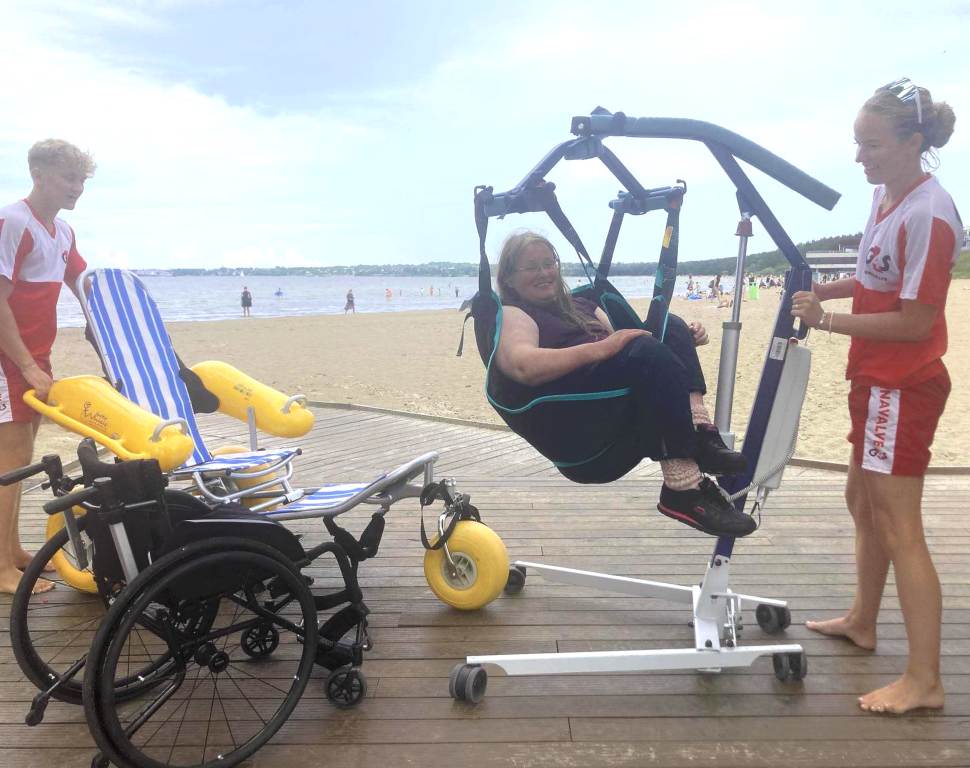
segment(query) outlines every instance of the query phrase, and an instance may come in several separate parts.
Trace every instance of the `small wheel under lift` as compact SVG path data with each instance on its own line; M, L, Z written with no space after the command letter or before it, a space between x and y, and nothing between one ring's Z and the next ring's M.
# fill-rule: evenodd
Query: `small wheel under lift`
M788 606L777 606L765 604L759 604L756 609L756 619L759 626L766 634L776 634L786 629L791 624L791 615Z
M366 679L360 669L347 665L333 670L329 675L326 682L326 694L329 701L339 708L344 709L356 706L366 696L367 686Z
M479 703L484 696L487 685L487 673L483 666L460 663L452 669L449 679L449 694L456 700L475 704Z
M518 594L523 588L525 584L527 571L525 567L517 564L512 564L509 569L508 578L504 590L505 594L510 595Z
M803 680L807 673L807 657L804 651L797 653L777 653L773 655L773 665L776 678L782 682L799 681Z

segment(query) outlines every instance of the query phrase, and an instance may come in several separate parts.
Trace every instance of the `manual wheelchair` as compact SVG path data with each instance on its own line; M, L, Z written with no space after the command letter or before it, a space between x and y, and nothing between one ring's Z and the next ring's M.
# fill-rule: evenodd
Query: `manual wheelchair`
M9 484L43 472L55 497L43 506L48 515L64 515L65 526L45 543L25 571L11 608L11 637L15 657L28 678L40 689L26 718L28 724L39 724L51 698L83 706L90 730L101 752L92 764L127 766L232 766L250 756L279 730L296 706L316 665L327 670L326 696L336 707L354 707L366 694L366 679L360 667L369 644L366 607L357 579L358 559L331 540L305 550L298 537L279 523L232 503L212 509L188 493L170 488L154 459L109 464L99 461L94 443L85 439L78 448L81 477L67 477L57 456L46 456L40 463L6 474L0 481ZM72 592L68 604L52 598L56 593L32 593L48 561L66 557L78 572L91 574L94 592ZM335 558L343 588L316 596L301 569L323 555Z

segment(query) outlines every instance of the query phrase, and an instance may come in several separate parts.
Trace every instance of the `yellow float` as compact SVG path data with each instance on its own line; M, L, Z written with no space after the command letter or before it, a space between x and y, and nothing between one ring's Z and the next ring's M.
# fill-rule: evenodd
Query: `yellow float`
M191 366L191 370L198 375L206 389L219 399L219 411L245 422L248 421L248 409L253 408L257 428L264 432L280 437L297 438L308 433L313 426L314 416L306 406L306 398L301 395L288 396L273 388L259 382L230 365L219 361L204 361Z
M248 478L236 476L232 476L232 484L239 490L245 490L282 475L284 470L277 471L253 478ZM226 456L243 453L247 453L249 449L239 445L232 444L217 448L211 451L212 457ZM243 496L238 501L247 507L252 507L257 504L266 502L265 498ZM262 464L249 469L248 472L257 472L268 468L270 464ZM272 511L280 507L280 502L260 509L264 512ZM203 473L204 478L207 473Z
M27 391L22 398L30 407L65 428L83 436L90 437L121 459L156 459L163 471L167 472L182 465L194 450L194 443L186 431L186 424L180 419L164 420L136 405L119 393L103 378L87 375L64 378L54 382L45 402L36 397L34 390Z
M65 552L72 550L72 545L69 543L54 555L51 562L57 573L61 582L81 592L94 593L98 591L90 565L84 569L79 569L74 562ZM63 514L49 515L46 530L46 540L49 540L64 528L65 524ZM84 515L86 510L76 505L69 514L73 513L76 517Z

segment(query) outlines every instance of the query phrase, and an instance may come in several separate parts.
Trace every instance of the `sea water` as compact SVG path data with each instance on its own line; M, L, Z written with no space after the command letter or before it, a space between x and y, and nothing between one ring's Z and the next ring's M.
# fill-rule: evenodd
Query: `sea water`
M398 276L142 276L165 322L222 320L242 317L240 295L245 286L253 296L251 315L255 317L274 317L344 313L347 291L353 290L356 312L391 312L444 309L456 310L478 290L478 277ZM652 296L654 281L652 276L619 276L610 281L629 299ZM84 325L81 311L72 293L63 289L58 305L58 326L77 327ZM675 295L686 296L688 277L677 277ZM582 284L585 278L569 277L566 282L571 288ZM698 276L694 278L705 290L711 278ZM721 280L724 290L731 290L733 279Z

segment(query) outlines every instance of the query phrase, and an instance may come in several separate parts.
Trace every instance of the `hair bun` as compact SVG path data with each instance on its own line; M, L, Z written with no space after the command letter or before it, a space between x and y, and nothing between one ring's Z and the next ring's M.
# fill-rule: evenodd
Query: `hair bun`
M932 119L928 121L925 132L926 143L931 147L936 148L943 147L949 140L952 135L955 124L955 113L947 102L934 102L932 109Z

